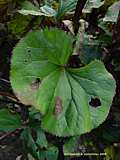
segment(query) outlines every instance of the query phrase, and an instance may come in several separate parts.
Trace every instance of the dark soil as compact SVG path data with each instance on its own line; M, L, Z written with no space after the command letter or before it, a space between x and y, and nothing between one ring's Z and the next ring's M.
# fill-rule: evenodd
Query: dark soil
M21 158L21 159L18 160L25 160L24 157L23 159L21 155L22 155L23 153L22 142L19 137L19 135L15 135L13 134L15 133L11 134L0 140L0 160L16 160L18 156L21 156ZM6 135L6 133L1 133L1 136L0 137L2 137Z

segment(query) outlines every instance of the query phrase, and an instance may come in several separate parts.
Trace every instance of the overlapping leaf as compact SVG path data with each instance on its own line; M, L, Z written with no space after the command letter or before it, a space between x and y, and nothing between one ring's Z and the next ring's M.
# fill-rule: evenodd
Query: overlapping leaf
M31 2L26 2L26 1L22 3L22 9L18 11L20 13L24 15L27 15L42 16L55 17L57 19L62 19L65 14L69 14L70 12L74 12L77 4L77 0L69 0L63 1L65 0L60 0L58 6L58 7L55 11L55 8L54 10L50 3L48 3L45 5L39 8L38 6L34 6ZM104 1L100 0L87 0L83 10L83 12L88 13L90 13L93 8L97 8L101 7L104 3Z
M88 13L90 13L93 8L97 8L101 7L104 3L104 1L100 0L87 0L87 1L83 10L83 12Z
M13 53L11 68L11 82L13 89L20 100L24 103L28 105L32 105L38 109L43 115L42 122L42 128L51 133L59 136L63 136L78 135L87 132L96 127L104 121L109 111L115 91L115 82L113 78L106 70L102 62L98 61L94 61L86 66L81 68L75 69L71 69L66 66L69 57L72 53L72 42L71 37L67 35L62 31L55 29L50 30L46 29L43 31L33 32L28 34L25 38L20 41L14 50ZM95 109L93 105L92 107L91 101L97 99L101 102Z
M119 14L120 8L120 1L119 1L117 2L116 2L109 7L107 12L103 20L103 21L108 22L116 22Z
M56 16L58 19L62 17L64 14L65 16L65 13L71 12L75 10L77 2L77 0L71 0L63 1L65 0L60 0L60 3L57 14L56 15Z
M37 134L37 138L36 142L34 139L31 133L31 132L30 128L26 128L22 133L21 138L22 139L24 140L26 149L32 156L33 157L37 160L53 160L51 159L57 160L58 155L58 151L57 147L50 145L51 146L46 146L47 141L43 131L39 128L39 130L37 130L37 133L39 132L40 135Z
M0 131L12 131L16 129L23 127L22 126L19 115L14 115L8 111L6 110L8 109L1 109L0 112Z
M40 8L34 5L30 2L26 2L26 1L22 3L22 9L20 10L18 10L18 12L24 15L29 15L40 16L44 16L53 17L56 13L56 11L49 6L47 5L45 5L41 7Z

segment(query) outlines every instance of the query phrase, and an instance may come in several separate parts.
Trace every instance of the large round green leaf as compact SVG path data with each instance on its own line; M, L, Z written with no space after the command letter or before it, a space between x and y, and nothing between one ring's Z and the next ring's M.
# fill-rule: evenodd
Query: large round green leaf
M83 133L87 132L94 128L98 126L104 121L108 114L112 101L113 97L115 93L115 82L111 74L107 72L102 62L96 60L85 66L77 69L66 68L66 64L70 55L72 51L72 41L69 36L62 31L56 29L54 30L46 30L39 32L29 33L25 38L21 40L15 48L13 52L11 67L11 75L10 77L12 86L14 91L22 103L33 106L39 110L43 114L42 123L42 128L49 132L58 136L68 136L79 135Z

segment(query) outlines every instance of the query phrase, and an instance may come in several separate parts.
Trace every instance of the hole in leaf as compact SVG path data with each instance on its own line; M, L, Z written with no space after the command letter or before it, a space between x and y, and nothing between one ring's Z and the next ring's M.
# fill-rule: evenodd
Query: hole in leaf
M39 83L41 82L40 78L36 78L36 82Z
M29 54L31 51L31 49L30 49L27 50Z
M36 150L37 154L39 151L38 147Z
M26 59L23 61L26 63L29 61Z
M40 82L41 82L39 78L37 78L32 82L31 87L32 90L37 90L39 88Z
M54 113L57 117L62 111L62 99L61 98L57 96L55 99L55 111Z
M90 100L89 105L90 105L95 108L99 107L100 105L101 107L101 102L99 98L91 98L91 102Z

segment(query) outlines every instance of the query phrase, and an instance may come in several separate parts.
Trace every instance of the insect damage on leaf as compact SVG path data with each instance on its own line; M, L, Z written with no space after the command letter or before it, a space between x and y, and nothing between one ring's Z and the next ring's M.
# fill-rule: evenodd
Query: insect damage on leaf
M28 49L27 52L30 53L31 53L31 49L30 48L26 48Z
M62 107L63 109L62 104L62 99L61 98L57 96L55 99L55 111L54 112L55 116L58 116L62 111Z
M41 82L39 78L36 78L36 79L32 81L32 83L27 86L28 87L24 89L26 90L23 90L22 94L21 92L15 92L15 94L22 103L28 106L29 105L33 105L34 101L34 96L33 96L38 90Z
M31 87L32 90L37 90L39 87L40 83L40 79L38 78L36 78L35 81L32 82Z
M92 107L96 108L100 106L101 106L101 102L99 98L91 98L91 101L89 103Z
M26 52L27 53L25 58L23 60L24 64L29 63L30 63L32 59L31 48L27 47Z

